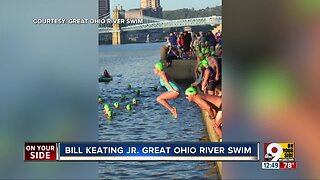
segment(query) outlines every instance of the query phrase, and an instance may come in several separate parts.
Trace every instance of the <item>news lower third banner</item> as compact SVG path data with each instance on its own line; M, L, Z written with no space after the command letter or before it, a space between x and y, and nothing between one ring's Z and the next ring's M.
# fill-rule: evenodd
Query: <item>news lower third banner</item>
M35 143L30 142L25 143L24 152L24 160L27 161L119 161L157 161L162 160L169 161L167 160L184 161L202 160L209 161L259 161L259 143L255 142L249 143L200 143L202 142L194 143L167 143L169 142L157 143L138 142L136 143L130 142L112 143L108 142L102 143L47 143L49 142L43 143L39 142Z

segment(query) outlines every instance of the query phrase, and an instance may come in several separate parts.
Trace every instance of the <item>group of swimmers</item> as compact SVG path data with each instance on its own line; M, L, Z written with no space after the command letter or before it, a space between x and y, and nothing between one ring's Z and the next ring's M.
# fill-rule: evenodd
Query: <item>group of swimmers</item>
M222 46L219 42L213 49L208 43L199 43L195 48L195 53L197 61L197 64L195 68L195 75L197 80L189 87L185 90L185 94L188 101L196 103L199 107L208 113L210 118L212 121L212 126L220 137L222 137L222 109L221 111L222 103L221 78L221 64ZM180 94L180 90L178 86L171 77L166 74L164 70L165 66L161 62L157 62L154 67L154 73L160 77L160 84L165 87L167 91L158 96L156 100L170 111L173 117L177 118L178 114L176 108L170 105L167 101L178 98Z
M100 104L104 104L103 108L103 112L104 116L106 116L107 119L112 120L113 116L114 115L112 110L110 106L105 101L105 99L100 96L98 96L98 103ZM138 105L138 101L136 97L134 97L131 101L131 103L125 103L125 108L128 112L132 110L132 106L134 106ZM119 109L120 107L120 103L117 101L113 103L114 109ZM121 95L120 98L121 101L124 101L128 98L124 95ZM136 90L135 91L135 96L140 96L140 90L138 89ZM129 83L128 88L129 89L131 89L131 85Z

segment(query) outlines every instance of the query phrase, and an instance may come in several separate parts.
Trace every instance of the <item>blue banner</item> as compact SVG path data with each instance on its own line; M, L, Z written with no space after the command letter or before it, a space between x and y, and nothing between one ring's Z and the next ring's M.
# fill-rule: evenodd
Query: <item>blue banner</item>
M223 160L242 161L240 160L249 161L258 161L258 143L200 143L171 143L166 142L158 143L145 143L147 142L135 143L130 142L124 143L106 143L59 143L59 160Z

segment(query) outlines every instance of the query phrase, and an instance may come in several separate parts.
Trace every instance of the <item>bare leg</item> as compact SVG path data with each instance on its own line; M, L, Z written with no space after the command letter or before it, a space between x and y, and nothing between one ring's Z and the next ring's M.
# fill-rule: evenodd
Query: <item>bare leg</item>
M156 99L158 103L159 103L165 107L171 112L174 117L175 115L176 117L177 113L176 109L171 106L167 101L168 100L175 99L179 97L179 94L175 92L165 92L163 93L156 98L158 99Z
M214 128L219 137L222 138L222 130L221 126Z
M222 123L222 111L218 111L217 115L216 116L216 122L219 127Z
M222 138L222 126L221 128L222 122L222 111L218 111L216 117L212 122L212 125L214 129L220 138Z

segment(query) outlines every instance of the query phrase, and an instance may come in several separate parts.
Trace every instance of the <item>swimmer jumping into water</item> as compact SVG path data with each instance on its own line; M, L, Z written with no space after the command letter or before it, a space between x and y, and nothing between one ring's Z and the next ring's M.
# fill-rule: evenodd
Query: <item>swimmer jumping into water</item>
M179 90L178 86L174 83L172 79L168 77L164 71L164 65L160 62L158 63L156 63L154 67L154 73L158 75L160 78L160 84L165 87L168 91L163 93L157 97L156 101L165 107L171 112L173 117L176 118L177 118L177 112L176 108L171 106L167 101L168 100L175 99L179 97Z

